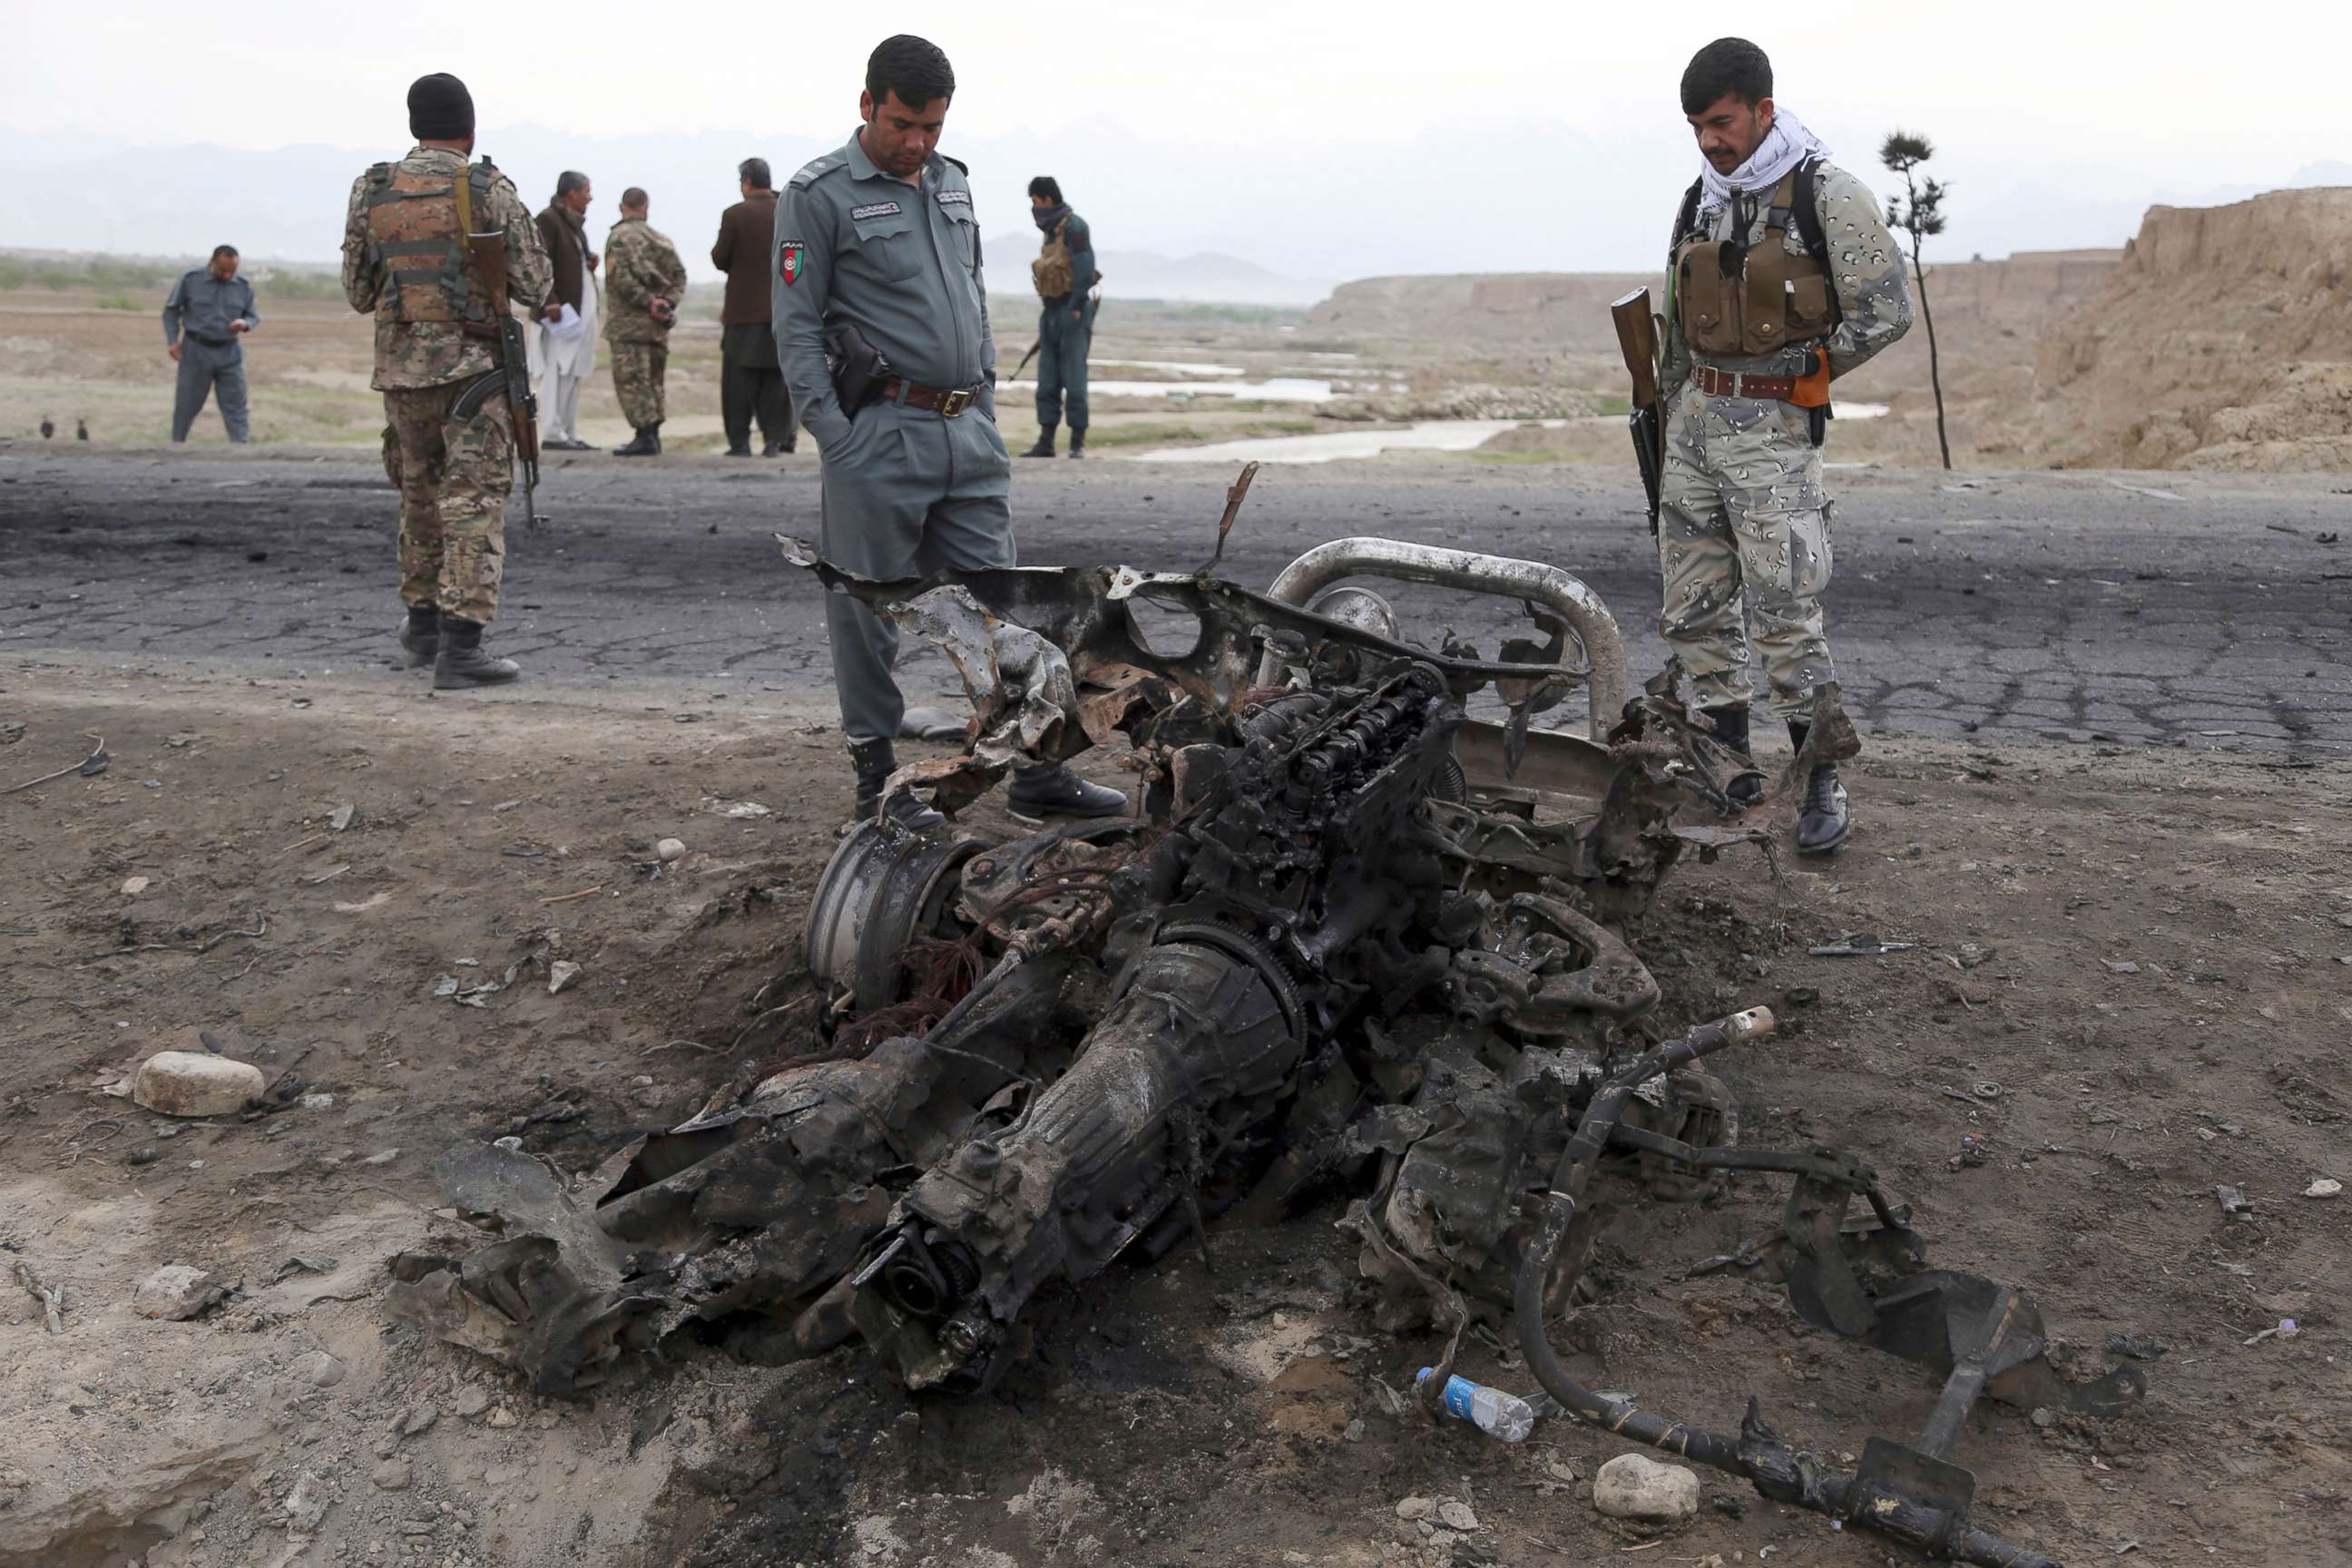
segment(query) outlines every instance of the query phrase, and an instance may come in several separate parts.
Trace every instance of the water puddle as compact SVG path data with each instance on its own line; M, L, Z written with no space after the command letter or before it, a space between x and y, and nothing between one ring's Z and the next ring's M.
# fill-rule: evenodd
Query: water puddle
M1171 374L1213 377L1236 377L1244 374L1244 367L1212 363L1095 357L1090 360L1091 364L1121 366L1134 369L1163 372Z
M1127 455L1134 460L1228 463L1238 461L1314 463L1375 457L1386 450L1466 451L1475 449L1497 434L1517 427L1518 420L1448 420L1419 422L1406 428L1385 430L1350 430L1318 435L1242 439L1196 447L1163 448Z
M1329 380L1278 377L1256 381L1241 380L1171 382L1104 380L1089 377L1088 389L1092 396L1164 397L1178 403L1202 396L1259 401L1321 404L1332 401L1334 386ZM1000 387L1000 394L1034 392L1034 381L1008 381Z

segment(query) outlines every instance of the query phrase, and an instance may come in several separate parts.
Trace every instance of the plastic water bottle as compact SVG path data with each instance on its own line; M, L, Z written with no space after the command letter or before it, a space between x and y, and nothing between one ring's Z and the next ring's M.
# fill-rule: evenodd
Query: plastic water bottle
M1527 1401L1510 1394L1454 1375L1449 1376L1444 1389L1443 1405L1454 1416L1472 1422L1482 1430L1507 1443L1521 1443L1530 1435L1537 1415ZM1433 1368L1423 1368L1417 1373L1416 1383L1433 1375Z

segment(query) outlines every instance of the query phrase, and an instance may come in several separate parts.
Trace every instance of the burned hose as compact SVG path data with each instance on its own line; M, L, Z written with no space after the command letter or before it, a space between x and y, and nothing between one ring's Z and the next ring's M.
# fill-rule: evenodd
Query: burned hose
M1660 1045L1610 1077L1595 1094L1555 1169L1549 1191L1538 1196L1540 1216L1517 1275L1514 1307L1522 1351L1540 1385L1569 1412L1590 1425L1745 1479L1769 1500L1805 1508L1927 1553L1987 1568L2060 1568L2054 1560L1969 1527L1962 1511L1930 1507L1862 1483L1853 1475L1822 1469L1812 1457L1789 1448L1764 1422L1752 1397L1737 1437L1638 1408L1629 1400L1603 1396L1576 1382L1549 1343L1545 1324L1547 1281L1600 1155L1609 1143L1628 1096L1642 1084L1735 1044L1769 1036L1775 1024L1769 1010L1756 1007L1700 1026L1683 1038Z

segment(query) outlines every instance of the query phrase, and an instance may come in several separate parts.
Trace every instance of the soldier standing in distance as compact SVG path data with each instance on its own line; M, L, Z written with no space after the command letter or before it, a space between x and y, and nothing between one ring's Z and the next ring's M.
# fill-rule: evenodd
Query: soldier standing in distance
M623 412L635 431L631 442L614 450L617 456L660 455L659 427L664 421L667 339L687 285L685 268L673 243L646 222L649 200L643 188L631 186L621 195L621 217L611 228L605 247L606 338L613 350L614 389Z
M1769 682L1771 707L1801 748L1814 687L1834 679L1821 602L1832 575L1831 508L1823 494L1822 454L1830 384L1900 338L1913 321L1906 274L1871 191L1827 161L1827 151L1773 96L1771 67L1761 48L1741 38L1722 38L1697 51L1680 82L1680 100L1704 162L1673 228L1661 384L1667 411L1658 541L1663 583L1662 632L1718 737L1744 756L1748 752L1751 644ZM1812 770L1796 828L1800 853L1828 854L1845 842L1853 824L1846 795L1833 765ZM1742 588L1754 599L1753 623L1743 620Z
M1066 416L1070 429L1069 458L1082 458L1089 418L1087 363L1096 308L1090 290L1098 279L1089 226L1068 206L1055 178L1041 175L1029 183L1033 218L1044 237L1040 256L1032 262L1034 281L1041 299L1038 371L1035 399L1041 437L1024 458L1053 458L1056 426Z
M233 245L216 246L205 267L189 269L174 285L162 310L168 356L179 365L173 423L173 442L184 443L208 395L217 388L219 405L229 442L245 445L249 437L247 378L242 337L259 324L251 283L238 277L239 253Z
M872 578L891 581L945 569L1007 568L1017 562L1008 506L1010 457L994 423L993 340L986 307L982 247L964 165L935 152L955 87L948 58L928 40L903 35L886 39L869 57L858 130L843 147L812 161L791 178L777 208L772 304L778 351L794 410L821 446L821 549L835 564ZM848 595L827 595L825 609L835 678L856 785L856 815L876 815L906 705L893 678L898 630ZM1047 815L1109 816L1125 808L1125 796L1055 765L1019 773L1008 792L1011 813L1031 822ZM942 817L902 792L890 801L892 818L908 826L935 826ZM844 385L859 384L865 402L845 407L826 362L829 348L844 358Z
M535 313L550 312L551 271L533 221L513 184L486 159L469 163L476 119L469 92L455 76L436 72L413 83L406 100L415 146L399 162L375 164L353 182L348 206L341 276L351 305L376 316L373 385L384 394L388 469L396 450L402 510L398 555L407 621L399 639L412 667L433 663L437 689L514 680L519 667L481 650L481 632L496 613L503 561L503 506L512 486L513 436L495 310L467 233L502 235L509 301Z

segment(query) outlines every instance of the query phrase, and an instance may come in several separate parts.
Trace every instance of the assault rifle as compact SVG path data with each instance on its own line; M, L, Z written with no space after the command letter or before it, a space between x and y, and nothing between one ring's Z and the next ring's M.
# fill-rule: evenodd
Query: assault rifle
M1664 413L1657 378L1659 342L1656 319L1652 314L1649 290L1643 287L1612 303L1611 311L1632 385L1629 427L1646 498L1650 530L1654 540L1659 527L1663 463Z
M547 521L535 511L535 489L540 452L537 426L537 399L530 384L523 323L511 314L505 237L502 231L475 232L473 222L470 177L462 174L453 182L460 226L490 302L510 416L515 454L520 463L525 493L527 523L535 527Z

